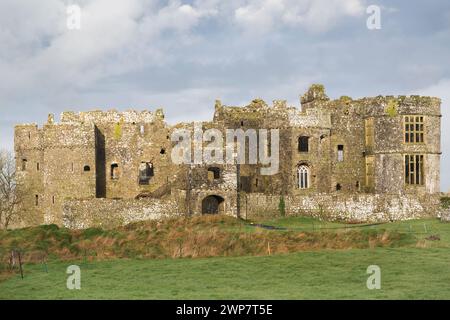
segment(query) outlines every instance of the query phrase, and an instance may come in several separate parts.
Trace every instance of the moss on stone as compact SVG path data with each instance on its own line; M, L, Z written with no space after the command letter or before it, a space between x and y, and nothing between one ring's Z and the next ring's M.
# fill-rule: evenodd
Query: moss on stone
M114 129L114 138L117 140L121 138L122 136L122 128L124 121L124 120L122 117L119 122L115 124Z
M397 111L399 104L397 100L393 99L391 100L389 100L389 101L386 108L386 112L390 117L394 117L397 115Z

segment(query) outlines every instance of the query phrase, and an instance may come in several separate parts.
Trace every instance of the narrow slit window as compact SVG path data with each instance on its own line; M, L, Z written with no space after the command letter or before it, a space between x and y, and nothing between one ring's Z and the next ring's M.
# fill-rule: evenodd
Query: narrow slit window
M343 162L344 160L344 145L338 145L337 147L338 157L337 161L339 162Z
M21 165L22 171L26 171L27 167L27 159L22 159L22 167Z
M111 179L115 180L119 178L119 168L118 164L114 163L112 164L111 165Z

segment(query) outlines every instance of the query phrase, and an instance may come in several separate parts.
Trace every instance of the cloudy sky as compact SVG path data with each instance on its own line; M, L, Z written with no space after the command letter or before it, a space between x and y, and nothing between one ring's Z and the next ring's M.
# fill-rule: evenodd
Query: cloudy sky
M167 120L173 122L212 118L214 99L219 98L226 104L245 104L257 96L269 101L276 99L285 99L298 106L298 97L312 83L324 83L329 97L336 98L342 95L357 97L385 94L413 94L434 95L442 98L443 127L442 148L442 191L450 190L450 128L448 124L450 101L450 2L446 0L379 1L375 0L178 0L171 1L143 0L113 1L109 0L0 0L0 147L13 148L13 124L33 122L44 123L48 113L58 114L64 110L117 109L151 109L164 107ZM369 30L366 25L368 5L378 5L381 9L381 30ZM67 29L67 7L74 4L81 8L81 30Z

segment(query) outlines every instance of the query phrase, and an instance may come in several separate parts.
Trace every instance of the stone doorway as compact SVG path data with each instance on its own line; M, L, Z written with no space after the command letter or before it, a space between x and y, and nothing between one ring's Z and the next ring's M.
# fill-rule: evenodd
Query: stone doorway
M224 209L223 210L224 204L224 198L220 196L215 195L212 195L205 197L202 202L202 214L216 214L223 213Z

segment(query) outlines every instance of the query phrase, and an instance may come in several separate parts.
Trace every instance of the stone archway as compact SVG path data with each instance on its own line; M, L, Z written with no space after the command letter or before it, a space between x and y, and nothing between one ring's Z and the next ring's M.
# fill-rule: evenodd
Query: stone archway
M223 213L224 202L224 198L220 196L216 195L209 195L202 200L202 214L216 214Z

